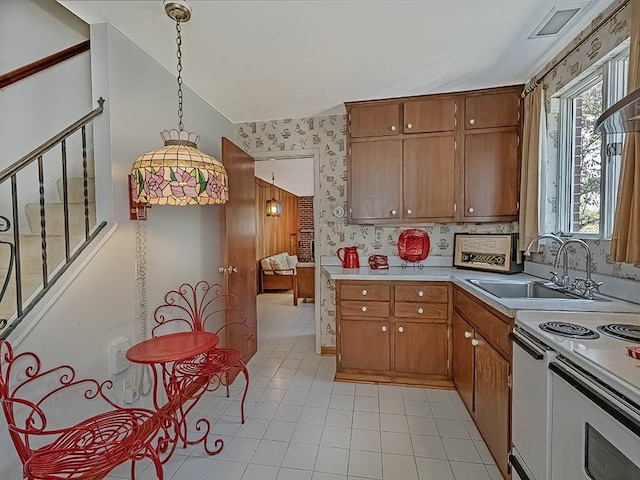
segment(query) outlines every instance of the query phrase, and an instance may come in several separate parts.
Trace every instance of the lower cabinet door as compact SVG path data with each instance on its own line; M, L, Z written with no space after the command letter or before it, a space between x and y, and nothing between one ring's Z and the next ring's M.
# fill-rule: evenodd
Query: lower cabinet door
M447 337L447 325L419 322L411 322L396 320L394 324L395 372L431 375L447 375L448 344Z
M473 395L474 355L472 342L474 330L459 314L454 312L453 350L453 376L456 389L470 412L473 412Z
M389 371L391 367L390 356L390 323L385 321L374 321L361 319L353 320L340 320L340 352L339 364L342 369L349 369L375 371Z
M509 450L509 388L508 384L509 364L481 335L476 332L477 345L475 347L475 419L487 445L497 463L498 467L506 478L507 472L507 457Z

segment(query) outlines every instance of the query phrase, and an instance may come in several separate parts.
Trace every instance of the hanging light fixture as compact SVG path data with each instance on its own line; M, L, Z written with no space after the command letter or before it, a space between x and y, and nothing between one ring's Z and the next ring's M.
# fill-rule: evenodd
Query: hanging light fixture
M166 14L176 22L178 102L178 115L179 123L178 130L165 130L160 133L165 147L140 155L133 164L131 174L131 189L134 203L167 205L218 204L226 203L229 199L228 180L226 171L221 162L197 149L198 135L184 130L183 115L181 32L181 24L191 19L191 7L185 0L171 1L165 0L164 5Z
M266 201L266 216L275 216L279 217L282 213L282 203L274 197L271 199ZM275 176L272 172L272 184L270 188L270 194L272 192L271 188L275 185Z

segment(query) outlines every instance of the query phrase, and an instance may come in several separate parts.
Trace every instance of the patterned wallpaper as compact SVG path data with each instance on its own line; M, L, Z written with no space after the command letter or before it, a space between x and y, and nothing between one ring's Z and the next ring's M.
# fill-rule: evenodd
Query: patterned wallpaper
M629 38L630 18L630 6L624 7L601 28L597 31L593 31L594 26L628 0L617 0L593 20L591 26L585 29L561 52L538 73L534 78L538 77L554 63L586 38L585 42L572 53L546 76L542 80L545 92L547 112L546 118L547 122L546 155L544 160L546 181L544 183L545 199L544 232L557 231L558 201L558 187L556 175L558 168L559 146L559 99L553 95L561 94L566 88L570 88L575 80L590 74L604 62L619 53L620 47ZM586 240L592 252L592 268L595 273L640 281L640 270L632 265L617 263L609 263L607 259L610 249L610 240ZM570 267L582 271L586 270L586 256L584 252L570 248ZM544 253L534 254L531 260L537 263L553 264L557 247L554 245Z
M318 198L320 223L318 227L320 244L316 246L316 260L322 256L334 256L338 248L357 244L361 255L380 254L392 256L397 254L397 240L401 232L407 228L417 227L425 229L430 234L431 250L430 256L453 256L453 237L456 232L487 233L509 233L517 231L517 223L485 224L417 224L398 227L378 227L346 224L346 139L346 122L344 114L331 116L244 123L237 126L236 139L239 146L248 153L255 155L266 152L281 152L291 150L308 150L319 154L319 185ZM322 337L321 342L323 346L335 346L335 286L324 274L320 286L320 300Z

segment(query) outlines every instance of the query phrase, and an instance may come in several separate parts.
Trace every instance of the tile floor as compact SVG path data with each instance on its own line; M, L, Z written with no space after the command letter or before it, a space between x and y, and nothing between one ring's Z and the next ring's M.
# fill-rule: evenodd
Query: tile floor
M224 450L216 457L207 456L200 447L180 449L165 466L165 480L502 480L501 476L471 419L455 391L364 384L334 383L335 358L317 356L314 351L314 304L290 305L290 294L265 294L258 297L258 351L249 363L250 386L245 406L247 419L243 426L240 421L240 400L245 380L239 378L231 388L230 399L217 393L204 397L198 405L200 412L212 422L212 434L224 440ZM139 480L152 480L156 478L154 469L141 462L137 467ZM129 464L112 471L109 480L129 478Z

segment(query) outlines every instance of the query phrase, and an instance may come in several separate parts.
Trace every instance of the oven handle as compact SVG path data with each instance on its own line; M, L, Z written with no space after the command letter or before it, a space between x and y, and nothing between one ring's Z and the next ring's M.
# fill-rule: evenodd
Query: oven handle
M521 336L514 331L508 334L508 338L515 344L517 345L533 358L536 360L543 360L545 352L538 350L533 346L523 340Z
M640 421L634 419L631 415L600 393L587 383L556 362L551 362L548 367L550 370L561 378L567 383L595 404L634 434L640 438Z
M509 454L509 462L520 478L522 480L531 480L529 476L527 474L517 458L513 454Z

